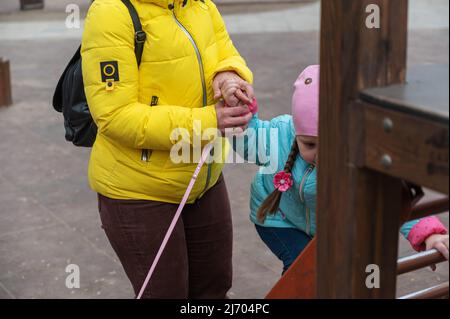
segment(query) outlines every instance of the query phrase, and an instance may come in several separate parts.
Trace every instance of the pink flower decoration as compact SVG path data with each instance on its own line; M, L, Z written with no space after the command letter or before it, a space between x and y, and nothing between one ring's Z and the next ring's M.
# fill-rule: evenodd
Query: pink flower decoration
M284 192L291 188L293 184L293 181L291 177L291 173L287 173L284 171L279 171L274 177L273 181L275 188L282 192Z

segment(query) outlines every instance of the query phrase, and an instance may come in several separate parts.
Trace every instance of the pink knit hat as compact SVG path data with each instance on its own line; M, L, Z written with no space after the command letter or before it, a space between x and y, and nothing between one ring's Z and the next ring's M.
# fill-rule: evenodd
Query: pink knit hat
M292 100L292 112L296 135L318 136L318 124L319 102L319 81L320 69L319 65L310 65L298 77L294 85L295 89Z

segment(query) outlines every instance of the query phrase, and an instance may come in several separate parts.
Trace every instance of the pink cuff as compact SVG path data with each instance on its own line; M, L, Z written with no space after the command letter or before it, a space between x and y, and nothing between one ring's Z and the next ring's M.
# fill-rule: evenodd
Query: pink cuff
M425 241L430 235L437 234L447 234L447 230L437 217L432 216L421 219L416 225L415 224L410 231L407 237L413 248L417 251L421 251L425 250Z
M258 104L256 99L255 97L252 103L248 105L249 109L252 114L256 114L258 111Z

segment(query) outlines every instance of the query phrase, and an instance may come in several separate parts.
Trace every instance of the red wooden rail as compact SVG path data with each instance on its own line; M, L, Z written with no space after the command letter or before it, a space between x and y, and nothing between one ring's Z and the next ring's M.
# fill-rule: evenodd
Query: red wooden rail
M292 265L274 286L265 298L272 299L312 299L316 297L316 250L317 246L316 241L316 237L312 240ZM445 261L445 258L436 249L406 257L400 258L397 263L397 275L402 274ZM424 216L444 212L448 210L448 197L420 203L412 209L411 214L415 214L415 216ZM402 299L423 298L439 298L445 295L445 284L433 287L402 297ZM448 282L446 294L448 294Z
M311 299L315 298L316 292L316 282L315 284L316 276L316 241L314 238L305 248L301 254L267 295L266 298L271 299Z

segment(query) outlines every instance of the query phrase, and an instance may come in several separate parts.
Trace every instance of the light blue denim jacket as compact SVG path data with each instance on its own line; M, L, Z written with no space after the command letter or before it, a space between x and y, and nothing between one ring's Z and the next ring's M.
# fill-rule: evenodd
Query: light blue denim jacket
M273 215L267 215L264 225L258 222L256 216L258 209L267 196L274 192L273 178L276 173L283 170L293 144L295 140L295 131L291 115L281 115L269 121L259 120L257 113L251 120L246 134L240 137L236 137L232 144L234 149L245 161L254 162L261 167L251 183L250 210L250 220L257 225L268 227L275 227L296 228L301 230L311 237L316 234L316 168L304 160L299 153L292 169L293 186L287 191L283 193L277 213ZM407 237L411 228L420 220L415 220L404 224L400 230L403 235Z

